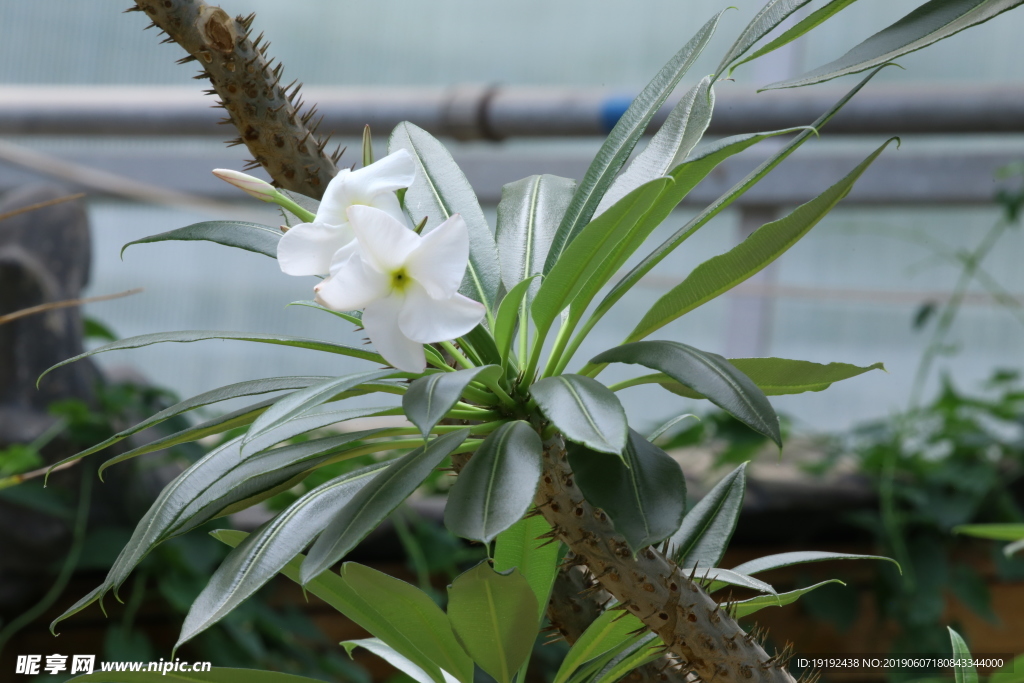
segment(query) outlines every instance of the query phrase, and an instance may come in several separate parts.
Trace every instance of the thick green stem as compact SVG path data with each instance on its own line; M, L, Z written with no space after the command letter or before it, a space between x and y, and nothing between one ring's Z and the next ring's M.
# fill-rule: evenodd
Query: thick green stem
M440 344L456 361L459 365L466 369L471 369L477 367L468 359L449 341L440 342Z

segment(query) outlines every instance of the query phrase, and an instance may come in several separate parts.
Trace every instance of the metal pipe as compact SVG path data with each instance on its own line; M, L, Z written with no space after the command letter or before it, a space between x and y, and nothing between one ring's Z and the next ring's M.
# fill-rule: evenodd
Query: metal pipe
M407 119L435 134L466 140L499 140L518 137L593 136L606 134L628 106L631 98L605 89L461 85L448 88L403 87L373 88L307 88L306 96L325 116L321 129L343 136L359 136L365 123L380 132L388 131L399 122ZM190 88L164 87L0 86L0 135L138 136L227 135L226 129L216 124L222 113L211 107L213 101ZM829 125L829 134L923 134L1024 133L1024 88L995 85L895 86L882 84L865 89ZM807 125L836 101L846 90L832 86L805 89L754 93L725 82L718 87L715 115L708 133L722 135ZM671 101L655 116L654 126L662 121L675 101Z

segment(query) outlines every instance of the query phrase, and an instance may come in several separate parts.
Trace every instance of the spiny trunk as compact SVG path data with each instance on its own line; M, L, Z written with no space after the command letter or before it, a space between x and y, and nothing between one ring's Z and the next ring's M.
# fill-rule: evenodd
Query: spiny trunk
M667 652L675 656L682 672L692 671L703 680L725 683L795 683L785 667L785 657L769 656L757 641L749 635L695 582L691 581L681 569L653 548L645 548L634 557L625 541L604 513L590 505L574 482L561 439L556 437L545 445L544 470L536 497L537 506L556 534L599 580L603 588L663 640Z
M137 6L129 9L144 11L156 26L169 35L165 42L176 42L190 54L178 63L197 61L203 69L196 78L208 78L213 86L209 93L216 93L229 117L221 122L233 124L241 135L228 145L245 144L254 157L246 168L263 166L278 186L319 199L337 171L336 164L341 155L341 149L328 156L325 152L327 138L319 139L316 134L319 121L313 121L316 111L315 105L305 111L298 95L301 84L280 85L283 67L264 58L270 43L261 44L262 34L254 40L250 40L250 28L255 15L233 19L221 8L208 5L202 0L136 0Z

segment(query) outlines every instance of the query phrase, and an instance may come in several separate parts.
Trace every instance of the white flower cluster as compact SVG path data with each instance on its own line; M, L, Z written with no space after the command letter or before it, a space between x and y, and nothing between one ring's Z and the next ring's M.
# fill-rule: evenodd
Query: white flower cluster
M283 273L296 276L327 275L315 288L317 302L335 311L362 310L363 327L377 351L396 368L417 373L425 368L424 344L450 340L470 332L485 316L485 306L458 293L469 259L469 239L467 225L457 213L425 235L416 234L395 193L413 184L417 166L407 150L400 150L358 171L343 170L329 183L313 222L294 226L280 238L278 260Z

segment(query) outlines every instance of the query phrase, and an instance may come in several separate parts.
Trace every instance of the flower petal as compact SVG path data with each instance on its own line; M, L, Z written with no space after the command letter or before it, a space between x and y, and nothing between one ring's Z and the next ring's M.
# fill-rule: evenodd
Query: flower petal
M458 289L464 277L469 257L469 242L468 229L465 222L459 214L455 214L433 230L422 237L419 247L411 253L406 261L406 267L409 275L427 290L430 296L437 299L446 299L451 297Z
M354 255L335 269L334 273L315 287L318 302L332 310L345 311L361 309L378 300L387 296L390 290L390 278L366 266L358 255Z
M430 343L450 340L468 333L484 319L485 309L482 304L457 293L448 299L436 299L431 297L424 288L415 284L409 287L400 314L398 324L404 336L421 343Z
M336 251L331 260L329 274L333 276L342 268L345 267L348 261L353 258L361 260L360 250L358 241L354 240L337 251Z
M404 226L410 229L413 227L408 217L402 208L396 195L392 192L386 192L376 195L367 205L384 211L400 222Z
M340 225L331 225L320 223L305 223L294 226L283 234L278 244L277 255L281 270L286 274L298 276L323 274L328 273L333 255L340 249L353 240L353 234L347 223Z
M381 272L389 274L404 266L407 256L419 246L422 238L388 214L381 210L367 206L350 206L347 212L354 234L360 245L363 259Z
M363 326L375 348L389 363L400 370L411 372L421 372L426 364L423 346L405 336L399 326L399 317L404 305L403 296L390 296L374 302L365 308L362 318Z
M401 149L361 169L352 172L345 183L347 191L355 198L363 200L359 203L366 203L379 194L409 187L415 178L416 170L416 163L409 152L405 149Z
M317 210L315 223L339 224L347 222L345 211L350 204L346 187L347 181L352 172L348 169L342 169L328 184Z

